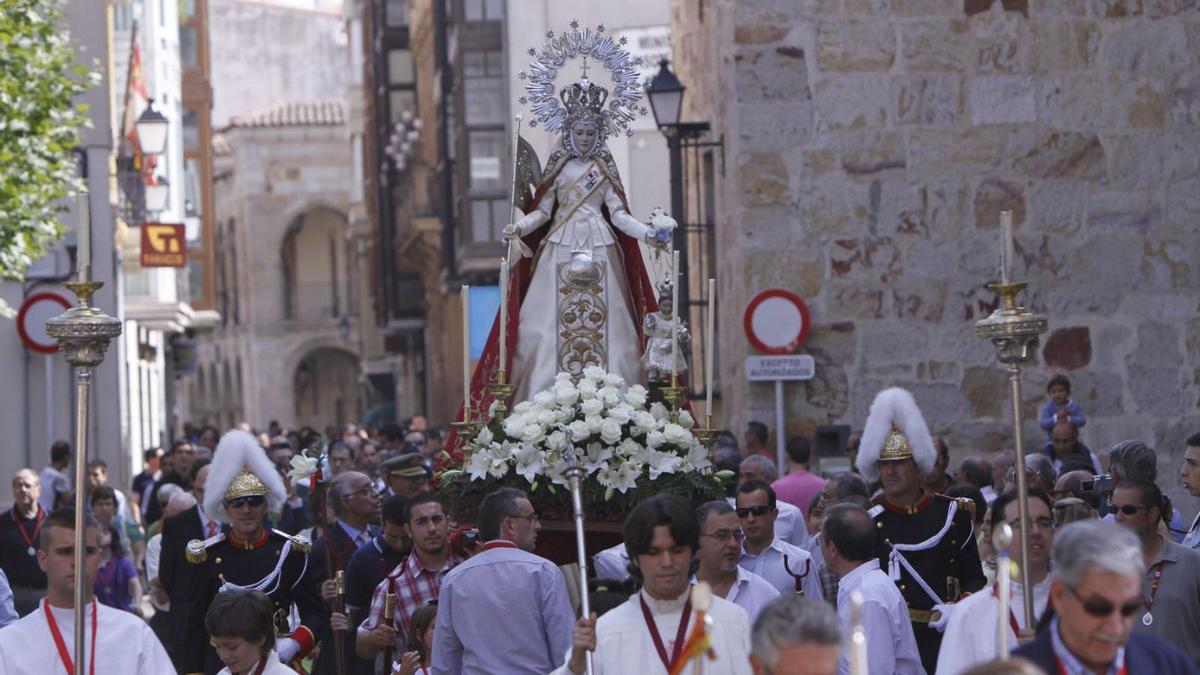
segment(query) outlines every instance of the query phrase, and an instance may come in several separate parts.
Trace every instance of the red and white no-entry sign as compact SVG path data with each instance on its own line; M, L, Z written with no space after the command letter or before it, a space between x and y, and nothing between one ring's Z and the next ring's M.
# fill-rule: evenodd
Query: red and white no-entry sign
M52 292L41 292L30 296L23 302L17 317L17 329L22 342L31 350L45 354L55 354L59 349L57 341L46 333L46 321L60 315L71 306L70 301L62 295Z
M810 314L805 302L798 296L790 291L782 289L771 289L758 293L748 304L744 313L744 329L750 344L763 353L775 355L783 355L795 353L806 341L810 328Z

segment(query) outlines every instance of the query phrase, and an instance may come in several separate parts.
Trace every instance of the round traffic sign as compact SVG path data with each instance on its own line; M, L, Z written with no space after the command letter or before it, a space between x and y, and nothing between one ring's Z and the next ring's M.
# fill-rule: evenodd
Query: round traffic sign
M30 296L23 302L17 317L17 329L22 342L31 350L45 354L53 354L59 350L57 341L46 333L46 321L58 316L71 307L71 303L62 295L52 292L41 292Z
M794 293L783 289L769 289L758 294L749 302L744 313L744 329L750 343L761 352L778 355L791 354L800 348L808 336L810 325L810 313L804 301Z

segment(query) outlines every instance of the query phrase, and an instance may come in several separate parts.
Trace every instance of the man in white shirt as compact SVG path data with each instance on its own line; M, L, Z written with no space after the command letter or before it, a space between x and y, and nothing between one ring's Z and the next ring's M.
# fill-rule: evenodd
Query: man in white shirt
M596 579L606 579L623 582L630 577L628 567L630 563L624 542L599 552L593 557L593 568Z
M838 617L830 605L820 601L803 599L793 595L782 597L770 604L753 624L752 649L749 659L754 675L834 675L837 671L842 639L842 629Z
M630 673L657 675L670 672L684 657L684 646L700 618L691 601L690 579L693 560L699 547L699 524L686 502L672 495L658 495L637 505L628 516L624 529L625 541L638 578L643 582L643 588L626 602L597 619L594 615L579 619L572 634L572 648L566 655L566 663L551 675L585 672L587 651L593 652L593 674L598 675L622 675ZM750 622L744 610L720 597L713 597L706 616L713 620L709 631L716 660L704 660L704 670L709 675L749 675Z
M739 562L739 566L764 578L782 595L801 594L810 599L819 600L823 598L817 567L809 553L780 539L775 533L776 519L778 512L776 495L770 485L761 481L750 481L740 485L736 496L737 516L745 537Z
M71 459L71 447L66 441L60 440L53 443L51 447L51 459L50 464L42 469L39 476L42 489L39 499L44 510L49 513L56 509L66 498L71 492L70 482L64 471L69 467Z
M738 561L743 534L734 509L723 500L706 502L695 511L700 526L698 563L695 579L709 584L715 596L722 597L746 610L751 620L755 620L765 607L781 595L766 579L739 566Z
M998 633L999 612L998 589L993 585L962 600L949 618L938 654L936 675L956 675L999 656ZM1033 583L1033 621L1035 627L1046 610L1050 589L1050 556L1054 533L1054 521L1049 497L1039 490L1030 490L1028 503L1030 554L1030 578ZM1019 566L1021 528L1016 490L1009 490L996 498L991 510L989 538L1005 522L1013 529L1013 542L1009 549L1009 559ZM1025 623L1024 596L1019 577L1012 579L1010 590L1009 646L1014 649L1018 646L1018 638L1033 637L1033 628ZM1011 628L1014 624L1022 631L1020 636Z
M839 576L837 612L846 632L852 631L852 596L857 591L863 597L859 619L865 632L868 672L872 675L925 675L916 643L906 603L893 581L881 570L875 552L875 526L865 510L853 504L838 504L827 508L822 528L822 554L828 568ZM839 675L847 675L850 671L848 658L843 654L838 667Z
M1181 481L1190 494L1194 497L1200 497L1200 433L1195 433L1187 439L1183 461L1180 472ZM1185 546L1200 551L1200 514L1199 512L1190 525L1181 543Z
M777 500L777 514L774 533L783 541L800 548L807 547L809 535L806 518L803 511L795 505L782 500ZM768 458L761 455L751 455L743 460L738 467L738 487L752 481L761 481L769 485L778 479L778 471L774 462ZM729 504L734 505L734 499L729 499Z
M43 525L37 561L48 576L47 596L39 609L0 631L0 672L9 675L44 675L48 673L74 672L74 593L75 535L73 510L61 509L48 516ZM83 665L85 672L157 675L176 672L166 652L147 624L136 615L101 605L90 593L83 611L87 650ZM93 517L85 516L84 582L90 589L95 580L100 563L98 527Z

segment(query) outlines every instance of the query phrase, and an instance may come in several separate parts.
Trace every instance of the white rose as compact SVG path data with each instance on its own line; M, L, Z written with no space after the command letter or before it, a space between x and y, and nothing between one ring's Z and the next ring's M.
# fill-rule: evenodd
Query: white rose
M606 406L615 406L621 401L619 389L607 386L599 390L598 395L604 402Z
M659 431L656 430L648 432L646 442L647 446L653 448L657 448L663 444L666 440L664 434Z
M545 408L551 405L555 402L555 394L551 391L540 391L533 398L533 402L538 406Z
M568 382L564 386L556 385L554 389L554 394L556 402L561 406L570 406L575 404L579 397L579 393L577 389Z
M555 375L554 380L556 384L563 382L572 383L572 377L569 373L565 372L560 372Z
M643 408L647 401L648 391L641 385L634 385L627 390L625 397L627 402L635 408Z
M545 429L541 425L535 424L530 424L524 428L521 438L525 443L532 444L540 442L545 436Z
M591 434L588 424L582 420L575 420L569 424L568 428L572 438L576 442L582 441L588 438Z
M606 386L615 388L619 390L624 387L625 383L624 379L619 374L613 373L605 374L603 381Z
M604 421L602 417L598 415L588 415L590 416L585 416L584 421L586 423L590 433L599 433L602 422Z
M620 443L619 450L620 454L629 457L636 457L645 450L638 442L631 438L626 438Z
M608 418L614 420L620 424L624 425L630 422L633 411L627 404L620 404L610 409L607 414Z
M594 381L586 379L580 381L577 387L580 397L586 400L591 399L596 397L598 390Z
M550 427L557 423L558 417L556 411L549 409L538 412L535 417L537 423L544 427Z
M695 421L692 415L686 410L681 410L677 419L678 424L685 429L690 429L694 427Z
M547 436L546 444L549 449L553 451L561 451L567 447L567 440L566 433L560 430L556 430Z
M669 410L660 402L654 402L650 408L650 413L655 419L660 421L669 418Z
M607 444L612 445L616 444L621 441L622 433L622 429L620 424L616 421L612 419L605 419L600 426L600 430L601 440Z
M678 446L683 447L689 434L682 426L674 423L666 423L663 428L662 433L667 443Z
M485 426L480 429L475 439L476 443L482 446L488 446L493 442L494 436L491 430Z
M505 434L511 438L517 438L521 437L524 431L525 424L524 417L520 415L513 415L504 421L504 428Z
M513 415L522 415L527 413L533 408L533 404L529 401L521 401L520 403L516 404L512 410Z
M585 416L598 415L604 410L604 403L598 398L590 398L583 401L580 407L581 411Z
M632 416L632 420L637 429L637 433L644 434L656 428L657 426L657 421L649 412L641 411L635 411Z
M590 365L584 369L583 373L584 377L594 380L603 380L608 375L601 367L594 365Z

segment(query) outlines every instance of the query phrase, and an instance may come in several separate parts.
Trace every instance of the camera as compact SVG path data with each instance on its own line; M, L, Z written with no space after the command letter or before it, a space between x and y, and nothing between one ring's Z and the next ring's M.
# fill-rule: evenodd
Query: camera
M1091 480L1081 481L1080 488L1081 492L1088 493L1103 493L1112 492L1114 485L1112 477L1110 474L1094 475Z
M468 530L462 533L461 537L461 541L464 547L469 548L474 548L478 543L479 535L478 530L471 529L473 530Z

